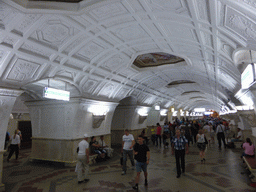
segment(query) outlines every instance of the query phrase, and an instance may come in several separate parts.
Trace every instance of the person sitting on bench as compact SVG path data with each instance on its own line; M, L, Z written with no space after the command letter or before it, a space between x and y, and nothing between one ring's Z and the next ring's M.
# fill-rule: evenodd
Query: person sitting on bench
M254 157L255 155L255 147L252 143L250 138L246 138L246 142L244 144L243 142L243 147L244 151L241 157L242 158L243 156L250 157Z
M237 132L237 137L236 137L233 139L231 139L231 142L239 142L240 140L240 143L243 139L243 134L241 129L239 128L237 128L238 134Z
M97 154L100 156L97 156L101 158L99 159L105 159L106 155L106 151L103 149L101 149L101 147L96 140L97 139L93 136L92 135L90 145L91 149L91 153Z

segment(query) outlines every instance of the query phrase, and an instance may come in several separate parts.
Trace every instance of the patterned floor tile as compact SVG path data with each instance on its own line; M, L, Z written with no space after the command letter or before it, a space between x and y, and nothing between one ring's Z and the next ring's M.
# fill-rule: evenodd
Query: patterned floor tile
M199 152L196 146L191 146L189 149L190 153L186 155L186 174L177 179L176 176L176 167L175 158L171 153L171 149L158 148L150 146L151 154L150 164L148 166L148 186L144 187L144 177L143 172L140 176L139 188L141 192L206 192L224 192L228 191L241 192L251 192L256 190L250 186L250 182L247 174L241 174L241 170L243 170L242 163L239 158L241 154L240 150L233 151L229 149L218 150L217 145L207 149L206 157L206 163L201 165L200 161ZM67 168L56 164L37 162L30 162L29 159L30 150L21 150L20 159L17 161L13 160L9 163L4 161L3 180L6 185L6 192L71 192L75 191L98 192L135 192L132 188L136 174L136 170L132 170L129 161L128 166L127 175L121 176L120 154L115 154L110 160L96 164L90 166L89 182L81 184L77 184L77 176L75 172L75 168Z

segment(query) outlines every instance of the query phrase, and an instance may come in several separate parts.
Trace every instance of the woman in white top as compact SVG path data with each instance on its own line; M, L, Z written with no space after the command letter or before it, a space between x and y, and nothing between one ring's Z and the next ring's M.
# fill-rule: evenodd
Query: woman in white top
M16 161L18 158L19 153L20 141L20 136L18 134L18 130L15 130L15 134L11 137L10 152L7 158L7 161L8 163L13 154L15 151Z
M207 141L207 139L205 135L204 136L203 131L204 130L200 129L196 137L197 141L197 147L198 147L200 151L199 154L201 159L201 163L205 163L205 152L206 146L205 141Z
M203 128L205 136L209 139L210 139L210 137L211 129L210 124L209 126L208 121L204 126ZM210 140L209 141L208 143L210 144Z
M210 147L210 143L214 143L214 139L215 133L214 131L211 123L205 123L207 124L203 127L205 136L206 136L207 139L208 137L208 143Z

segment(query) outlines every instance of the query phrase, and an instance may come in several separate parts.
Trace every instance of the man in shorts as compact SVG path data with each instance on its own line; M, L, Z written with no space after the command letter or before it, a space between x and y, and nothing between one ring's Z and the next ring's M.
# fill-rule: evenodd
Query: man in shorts
M148 185L147 176L148 175L147 170L147 166L149 162L150 156L150 152L148 147L145 143L144 145L144 139L142 135L139 135L138 138L138 144L137 142L134 146L134 151L136 163L136 167L137 175L135 179L135 186L133 186L133 189L138 190L138 185L140 177L141 170L142 171L144 172L145 181L144 185L146 186Z

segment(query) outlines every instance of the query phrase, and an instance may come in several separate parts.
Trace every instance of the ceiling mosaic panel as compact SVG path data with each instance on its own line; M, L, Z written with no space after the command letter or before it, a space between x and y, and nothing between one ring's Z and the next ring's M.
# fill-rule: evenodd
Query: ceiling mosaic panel
M152 67L160 66L163 65L167 65L174 64L185 61L184 59L177 56L176 56L169 54L160 52L158 53L151 53L140 55L137 57L133 63L133 65L134 65L139 68Z

